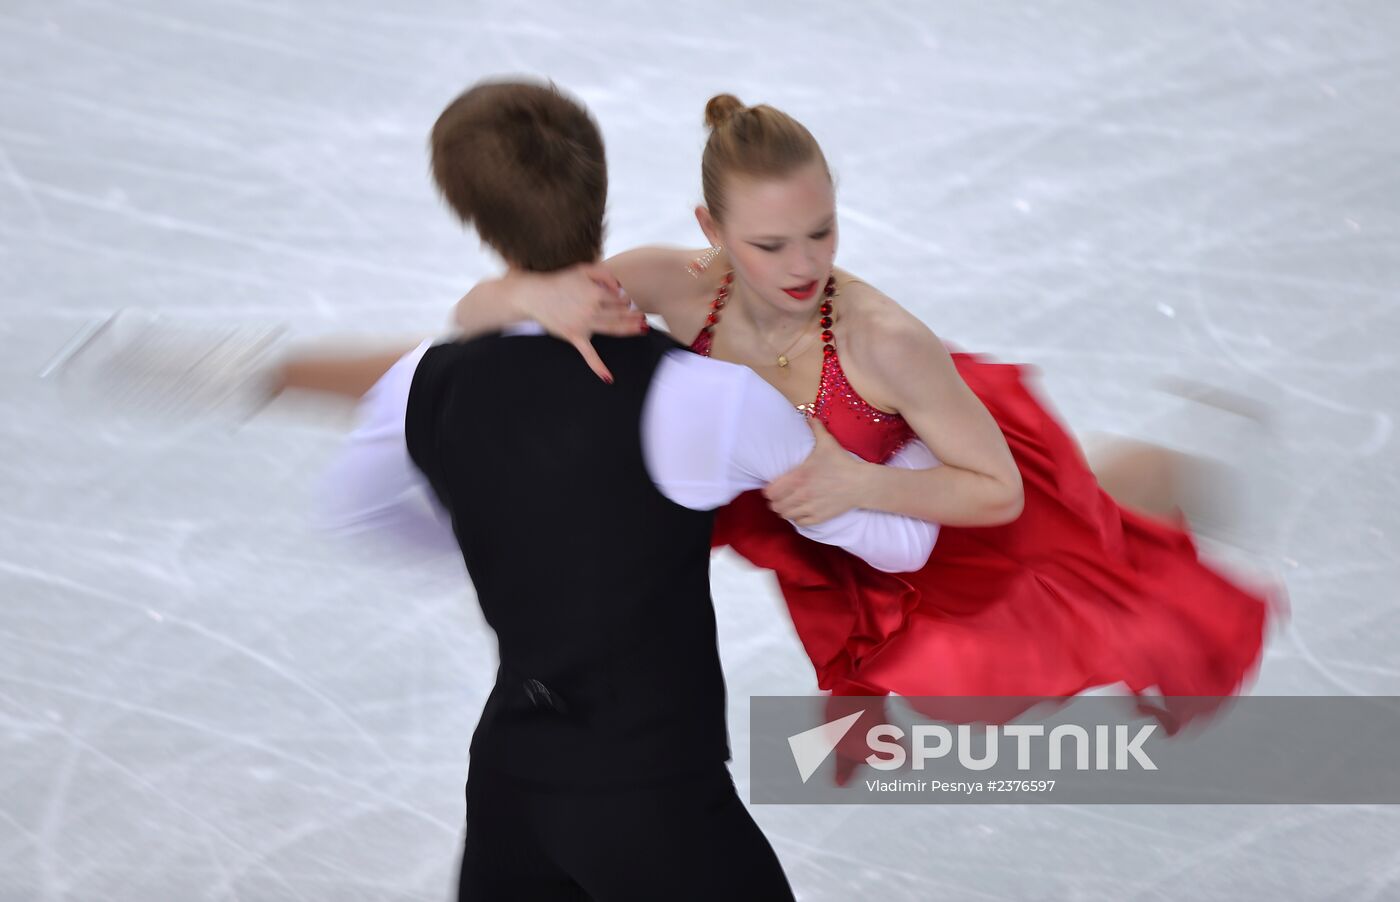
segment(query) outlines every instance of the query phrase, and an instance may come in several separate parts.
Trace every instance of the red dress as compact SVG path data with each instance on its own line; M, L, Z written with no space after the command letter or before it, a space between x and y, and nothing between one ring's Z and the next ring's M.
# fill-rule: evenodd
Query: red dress
M755 565L775 571L796 631L816 671L818 686L839 695L1066 697L1096 687L1121 683L1136 694L1155 687L1164 696L1222 697L1236 693L1259 664L1270 601L1265 593L1242 588L1200 560L1189 533L1121 508L1100 488L1074 441L1028 389L1023 368L954 352L956 370L997 421L1019 468L1024 486L1024 513L1009 525L979 528L942 528L930 560L917 572L887 575L846 552L805 539L770 510L760 491L747 492L719 512L713 544L730 546ZM915 434L902 417L874 409L850 388L836 354L824 359L818 395L811 411L843 446L868 461L883 463ZM1160 713L1167 730L1216 705L1203 698ZM703 330L690 348L708 356L710 334Z

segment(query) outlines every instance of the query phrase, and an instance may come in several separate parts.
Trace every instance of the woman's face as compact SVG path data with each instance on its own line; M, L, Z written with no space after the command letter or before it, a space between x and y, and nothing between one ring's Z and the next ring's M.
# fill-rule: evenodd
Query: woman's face
M813 162L780 179L734 177L727 184L725 221L712 226L731 259L738 279L742 280L757 298L785 312L808 312L821 303L822 289L831 271L837 244L834 189L823 163Z

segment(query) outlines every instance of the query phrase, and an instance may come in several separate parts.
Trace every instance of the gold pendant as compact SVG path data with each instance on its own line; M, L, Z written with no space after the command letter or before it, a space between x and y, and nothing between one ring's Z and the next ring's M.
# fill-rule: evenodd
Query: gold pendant
M788 358L784 355L779 355L777 359L777 363L780 368L786 368L789 364Z

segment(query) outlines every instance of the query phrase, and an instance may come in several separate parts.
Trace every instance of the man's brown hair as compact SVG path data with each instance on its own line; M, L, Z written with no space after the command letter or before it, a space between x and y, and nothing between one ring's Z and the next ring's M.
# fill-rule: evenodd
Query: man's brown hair
M520 82L489 82L476 85L449 104L435 123L430 137L433 178L446 201L464 224L474 227L482 239L514 267L547 272L577 263L597 261L601 255L607 184L606 162L600 131L586 109L551 85Z

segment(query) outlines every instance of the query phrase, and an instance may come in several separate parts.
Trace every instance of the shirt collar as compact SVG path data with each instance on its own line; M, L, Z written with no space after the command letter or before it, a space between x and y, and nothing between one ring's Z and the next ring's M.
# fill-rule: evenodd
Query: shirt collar
M505 327L502 331L504 335L509 336L532 335L540 335L545 334L545 330L538 322L531 320L525 320L513 323Z

